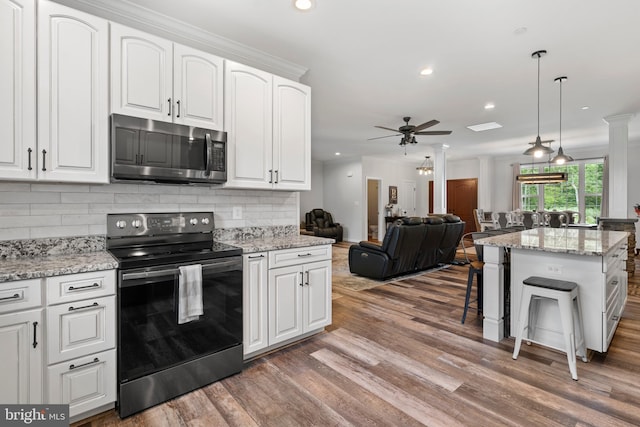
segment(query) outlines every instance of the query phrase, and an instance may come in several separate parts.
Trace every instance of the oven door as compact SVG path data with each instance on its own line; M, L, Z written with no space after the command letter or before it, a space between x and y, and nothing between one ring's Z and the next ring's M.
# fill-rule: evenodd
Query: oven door
M202 262L203 302L203 315L197 320L178 325L178 265L124 270L120 272L119 291L119 364L118 372L120 384L212 354L242 344L242 257L235 256Z

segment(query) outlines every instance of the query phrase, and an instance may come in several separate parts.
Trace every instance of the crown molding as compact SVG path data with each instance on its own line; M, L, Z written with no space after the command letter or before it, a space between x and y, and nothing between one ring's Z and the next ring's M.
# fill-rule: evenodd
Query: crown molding
M54 0L58 3L125 25L183 44L238 62L297 81L307 72L308 68L212 33L192 25L149 9L136 5L125 0Z

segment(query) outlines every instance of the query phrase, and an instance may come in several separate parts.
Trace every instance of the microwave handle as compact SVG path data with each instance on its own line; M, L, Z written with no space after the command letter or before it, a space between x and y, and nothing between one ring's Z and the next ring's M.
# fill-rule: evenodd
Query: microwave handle
M210 175L212 170L213 154L213 144L211 138L211 134L209 133L205 133L206 151L206 162L205 175L208 176Z

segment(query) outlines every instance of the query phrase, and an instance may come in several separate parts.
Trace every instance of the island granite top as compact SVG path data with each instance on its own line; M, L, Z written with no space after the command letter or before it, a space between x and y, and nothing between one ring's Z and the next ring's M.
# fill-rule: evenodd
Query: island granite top
M570 228L554 228L542 227L523 231L503 234L484 238L476 240L475 243L488 246L508 247L514 249L524 249L560 253L597 256L605 255L622 241L627 241L628 232L593 230Z

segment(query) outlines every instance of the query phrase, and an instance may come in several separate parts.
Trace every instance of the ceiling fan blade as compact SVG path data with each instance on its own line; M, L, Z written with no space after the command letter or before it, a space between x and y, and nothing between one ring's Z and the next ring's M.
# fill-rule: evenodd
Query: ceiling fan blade
M414 132L415 135L448 135L452 133L452 131L424 131L420 132Z
M389 127L378 126L374 126L374 127L387 130L395 132L400 132L396 129L388 128Z
M378 137L370 138L366 140L374 140L386 138L391 137L399 136L401 134L396 134L394 135L390 135Z
M413 130L414 133L423 129L425 129L436 125L440 123L438 120L431 120L415 127Z

